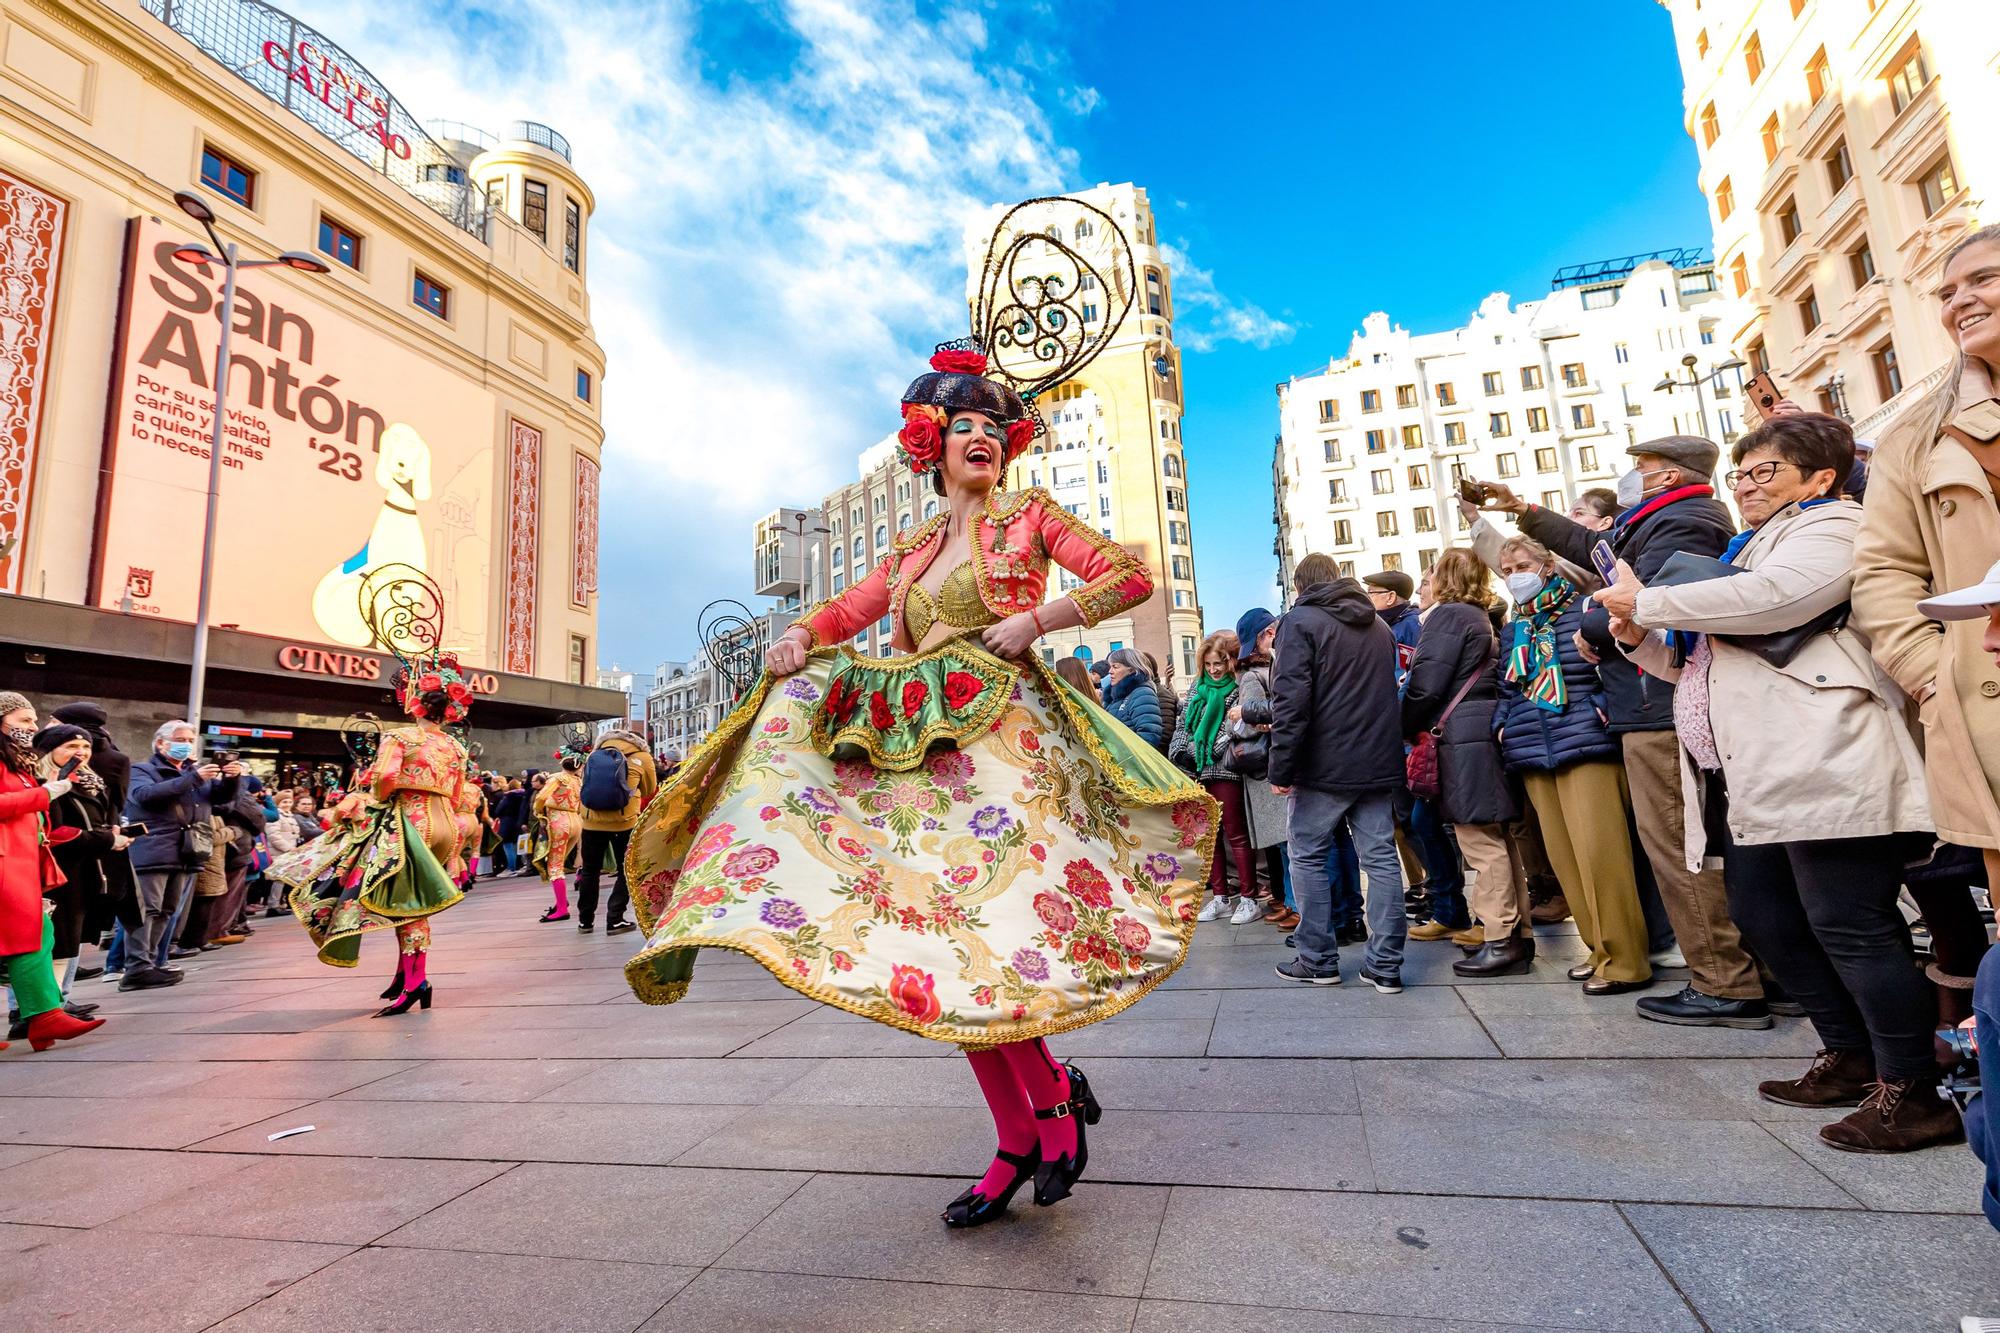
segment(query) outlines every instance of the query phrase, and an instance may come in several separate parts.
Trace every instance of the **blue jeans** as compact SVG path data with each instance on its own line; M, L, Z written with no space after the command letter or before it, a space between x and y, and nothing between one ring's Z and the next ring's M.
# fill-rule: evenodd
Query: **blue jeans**
M1458 848L1442 819L1436 802L1421 799L1414 802L1409 822L1409 829L1427 873L1427 903L1432 918L1441 924L1457 930L1471 925L1464 893L1465 881Z
M1332 844L1327 856L1326 866L1333 905L1333 917L1336 925L1360 921L1364 915L1360 867L1353 837L1346 820L1341 819L1335 825Z
M517 839L502 839L501 848L508 873L518 872L520 866L520 857Z
M124 923L120 920L115 922L112 939L106 955L105 968L107 974L114 974L123 972L125 964L126 942L126 931Z
M1284 904L1289 908L1296 907L1290 874L1289 860L1284 843L1280 843L1263 850L1269 860L1273 881L1279 888Z
M1338 971L1334 895L1326 866L1341 824L1350 823L1357 859L1367 878L1365 910L1369 935L1363 959L1370 971L1385 977L1399 977L1407 926L1403 897L1403 877L1394 839L1394 799L1389 791L1343 794L1298 787L1290 797L1289 848L1296 871L1294 882L1301 922L1293 933L1299 960L1316 973Z
M1984 1091L1972 1098L1964 1114L1969 1143L1986 1168L1980 1202L1988 1222L2000 1230L2000 1085L1991 1092ZM1985 1070L2000 1071L2000 948L1988 950L1978 970L1973 995L1978 1050Z

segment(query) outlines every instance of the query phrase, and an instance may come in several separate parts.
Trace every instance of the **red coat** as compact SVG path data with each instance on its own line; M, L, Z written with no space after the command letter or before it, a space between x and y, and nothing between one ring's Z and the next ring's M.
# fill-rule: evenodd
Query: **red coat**
M1039 608L1046 594L1050 564L1059 565L1086 581L1070 595L1091 627L1144 601L1154 591L1150 573L1141 560L1062 508L1044 489L1036 488L1017 493L991 492L976 520L971 549L977 586L984 606L1001 618ZM893 646L914 652L903 615L907 595L942 548L947 515L941 514L898 536L873 572L845 592L808 610L798 622L809 630L813 650L847 640L886 614L893 616Z
M0 764L0 957L37 952L41 947L45 853L41 832L50 803L48 791L35 780Z

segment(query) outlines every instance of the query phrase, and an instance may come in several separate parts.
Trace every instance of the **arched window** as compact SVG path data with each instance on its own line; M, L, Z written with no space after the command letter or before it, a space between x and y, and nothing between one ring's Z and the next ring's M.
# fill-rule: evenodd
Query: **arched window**
M875 544L878 549L886 548L888 541L888 530L887 525L878 523L875 529Z
M1075 229L1075 237L1080 240L1092 236L1094 229L1089 219L1082 219L1077 222Z
M858 563L864 561L866 554L865 536L857 534L852 543L852 560Z
M1086 662L1091 661L1093 656L1091 649L1086 645L1078 645L1074 651L1074 656Z
M1163 457L1162 467L1164 475L1173 478L1183 477L1184 473L1180 458L1173 454L1168 454Z
M1163 292L1161 276L1157 270L1147 269L1145 276L1148 306L1148 313L1155 316L1163 316Z
M938 509L938 501L934 498L925 502L923 510L923 517L927 520L936 516Z

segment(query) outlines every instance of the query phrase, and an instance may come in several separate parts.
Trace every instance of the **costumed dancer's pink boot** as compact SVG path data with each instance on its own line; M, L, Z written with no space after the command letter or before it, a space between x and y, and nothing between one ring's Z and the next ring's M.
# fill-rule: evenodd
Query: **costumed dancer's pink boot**
M566 877L557 875L551 882L555 897L554 905L538 919L543 923L568 920L570 916L570 905Z
M403 990L396 1002L378 1011L376 1017L395 1016L405 1013L414 1005L428 1011L434 995L426 977L427 950L403 955L402 978Z
M998 1048L965 1052L993 1117L1000 1144L994 1161L980 1181L952 1201L942 1215L948 1227L962 1228L982 1225L1004 1215L1016 1191L1034 1178L1042 1159L1032 1104L1006 1058Z
M1099 1122L1102 1111L1082 1072L1073 1065L1057 1064L1043 1040L1010 1043L998 1048L1034 1106L1042 1161L1036 1172L1035 1202L1043 1207L1067 1198L1087 1163L1086 1125Z

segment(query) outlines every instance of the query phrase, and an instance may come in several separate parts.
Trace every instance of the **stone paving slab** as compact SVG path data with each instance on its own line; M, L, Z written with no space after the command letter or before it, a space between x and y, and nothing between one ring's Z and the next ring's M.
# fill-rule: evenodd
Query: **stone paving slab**
M684 1333L688 1330L729 1330L733 1333L795 1333L808 1326L817 1333L933 1333L937 1330L1003 1330L1007 1333L1130 1333L1137 1303L1130 1299L956 1287L931 1283L785 1275L779 1279L760 1273L712 1269L697 1278L642 1328L641 1333Z
M337 1260L350 1251L342 1246L101 1230L69 1233L65 1238L8 1255L6 1281L0 1281L0 1328L19 1329L144 1327L150 1330L200 1331Z
M302 1098L179 1098L8 1097L0 1124L0 1138L8 1142L127 1148L180 1148L250 1123L278 1116L311 1102Z
M1107 1108L1216 1112L1273 1112L1352 1114L1359 1111L1353 1066L1341 1060L1097 1057L1087 1071L1100 1102ZM882 1058L821 1060L770 1098L771 1102L819 1105L983 1107L984 1102L967 1066L937 1067L935 1063Z
M1354 1061L1360 1111L1371 1114L1450 1118L1531 1117L1561 1119L1594 1117L1637 1118L1655 1117L1668 1120L1745 1120L1744 1106L1703 1081L1690 1067L1691 1061L1607 1060L1438 1060Z
M0 1171L0 1220L78 1228L96 1227L194 1187L214 1184L222 1178L248 1168L259 1159L249 1156L77 1148L62 1150Z
M561 1100L552 1094L596 1071L617 1067L619 1062L575 1059L531 1059L511 1060L431 1060L340 1093L337 1100L398 1101L526 1102L540 1099Z
M446 1204L514 1166L504 1162L418 1161L367 1158L318 1160L301 1157L269 1157L223 1178L200 1183L110 1223L110 1229L197 1235L366 1245L411 1220Z
M1789 1146L1797 1156L1871 1210L1897 1212L1980 1214L1979 1196L1984 1180L1984 1168L1967 1146L1942 1147L1896 1158L1840 1151L1824 1144L1818 1137L1821 1122L1764 1125L1765 1130Z
M1463 1319L1435 1320L1338 1313L1281 1307L1250 1306L1143 1299L1131 1333L1544 1333L1563 1326L1469 1322ZM1283 1293L1274 1293L1272 1299L1285 1299Z
M637 1103L701 1105L758 1105L775 1098L811 1072L831 1062L814 1059L634 1059L615 1061L574 1062L590 1066L582 1075L532 1099L547 1102ZM953 1068L951 1064L925 1060L922 1065L936 1072ZM867 1065L881 1062L854 1060L837 1063ZM918 1081L928 1086L930 1078Z

